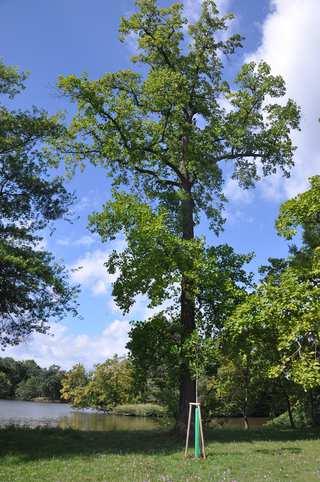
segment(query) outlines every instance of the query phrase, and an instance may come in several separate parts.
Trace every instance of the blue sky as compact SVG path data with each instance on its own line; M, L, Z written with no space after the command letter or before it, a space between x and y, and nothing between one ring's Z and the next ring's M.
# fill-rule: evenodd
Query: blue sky
M301 105L303 114L302 131L294 136L297 145L296 166L289 181L277 176L261 182L254 191L242 191L230 180L226 182L225 191L229 201L226 209L227 221L224 232L218 239L204 228L209 243L229 242L239 253L254 251L257 255L251 266L254 271L270 257L279 257L287 254L287 243L275 235L274 224L280 203L306 188L308 176L319 171L319 127L317 121L320 114L320 97L317 81L319 75L317 62L320 37L317 21L320 17L320 2L316 0L219 0L219 5L223 11L234 11L237 17L232 28L246 37L245 47L227 70L229 76L246 60L265 58L271 65L274 72L282 74L287 82L289 95ZM61 109L72 115L73 107L57 94L55 86L58 75L86 72L93 78L107 72L129 67L132 46L119 43L117 31L120 17L134 10L134 0L57 0L53 1L45 0L0 0L0 55L6 63L16 65L30 72L26 91L15 101L18 107L27 108L34 104L53 113ZM75 190L79 199L74 208L79 221L73 224L58 222L56 232L47 239L47 247L69 267L84 267L73 275L75 281L81 283L80 307L81 319L66 319L61 323L52 325L53 336L37 335L18 347L8 349L5 354L19 358L35 358L42 366L55 362L65 367L82 360L88 367L117 352L123 353L130 318L141 319L149 314L145 300L139 299L131 314L124 318L114 305L111 296L111 281L102 263L113 246L103 244L86 229L88 213L98 209L110 195L110 183L101 169L90 167L83 173L78 173L70 183L70 189ZM190 19L197 15L201 0L183 0ZM168 5L171 1L161 0L159 4Z

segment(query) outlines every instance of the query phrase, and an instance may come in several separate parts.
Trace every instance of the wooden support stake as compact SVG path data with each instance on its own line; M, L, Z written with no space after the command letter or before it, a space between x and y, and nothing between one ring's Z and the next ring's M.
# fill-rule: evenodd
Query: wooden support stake
M189 407L188 421L187 432L186 442L185 451L185 458L187 457L188 445L189 441L190 429L192 408L192 404L190 402Z
M186 459L187 457L188 447L190 434L190 430L192 414L192 407L199 408L200 424L200 431L202 450L202 455L203 459L206 459L206 456L204 442L203 430L201 412L200 403L196 402L196 403L191 402L190 404L189 402L189 408L188 419L187 432L185 449L185 453L184 455Z

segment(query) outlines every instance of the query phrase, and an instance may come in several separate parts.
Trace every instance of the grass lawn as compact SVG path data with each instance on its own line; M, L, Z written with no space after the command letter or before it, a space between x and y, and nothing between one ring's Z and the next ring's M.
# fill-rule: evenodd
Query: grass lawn
M75 481L117 481L136 482L159 481L163 482L176 481L226 481L230 482L273 481L288 481L307 482L320 481L320 432L305 431L262 429L246 432L240 430L218 429L207 434L207 460L183 459L183 443L164 431L142 431L93 432L53 429L10 428L0 430L0 482L19 481L23 482L40 481L60 482Z

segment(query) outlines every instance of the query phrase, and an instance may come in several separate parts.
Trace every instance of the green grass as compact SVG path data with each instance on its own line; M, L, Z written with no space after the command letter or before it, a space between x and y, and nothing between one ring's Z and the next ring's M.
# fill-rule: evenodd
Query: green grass
M19 481L23 482L34 481L48 482L89 481L163 482L176 481L235 481L239 482L286 481L311 482L320 480L320 432L263 429L247 432L236 430L218 429L210 432L207 436L207 460L183 459L183 443L164 431L143 432L139 431L93 432L53 429L10 428L0 430L0 482Z

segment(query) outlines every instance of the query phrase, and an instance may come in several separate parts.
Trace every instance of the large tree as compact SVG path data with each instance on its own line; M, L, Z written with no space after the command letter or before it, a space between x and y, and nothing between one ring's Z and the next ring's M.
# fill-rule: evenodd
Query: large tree
M123 183L140 197L117 194L112 210L108 204L103 213L92 221L105 240L124 230L128 239L128 249L122 254L114 255L108 267L120 266L120 276L114 287L117 302L126 311L138 293L146 293L154 306L168 296L169 287L180 301L181 344L187 342L196 328L196 298L200 282L199 273L207 256L203 240L196 235L195 228L203 214L207 217L210 227L218 233L222 226L221 209L224 165L244 188L250 187L261 177L280 170L287 175L293 163L294 148L290 138L290 130L298 128L299 110L292 100L277 102L285 93L285 85L281 76L273 76L267 63L250 63L243 65L231 86L224 78L224 62L241 47L242 40L239 35L227 36L226 31L232 15L220 16L213 0L203 0L200 19L191 24L183 17L183 3L177 2L166 8L159 7L156 0L136 0L137 11L131 17L122 19L120 29L121 39L133 36L137 41L137 53L132 59L137 69L108 73L96 80L91 80L85 75L59 78L60 89L79 106L71 123L68 134L59 145L67 160L83 164L87 158L95 164L104 166L114 181L115 188ZM190 373L188 362L183 356L179 363L180 387L179 425L183 428L186 422L188 403L195 400L195 383Z
M68 212L73 197L66 191L61 178L52 176L50 166L41 150L42 145L61 135L62 128L57 117L49 117L45 111L34 108L30 111L12 110L8 107L10 100L24 88L25 75L20 73L14 68L0 62L0 95L9 97L0 104L0 345L15 344L34 331L45 332L50 318L58 318L64 313L74 307L73 299L76 291L69 286L66 273L63 266L55 262L53 256L42 248L43 240L42 230L55 220L65 216Z

